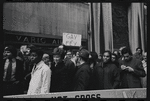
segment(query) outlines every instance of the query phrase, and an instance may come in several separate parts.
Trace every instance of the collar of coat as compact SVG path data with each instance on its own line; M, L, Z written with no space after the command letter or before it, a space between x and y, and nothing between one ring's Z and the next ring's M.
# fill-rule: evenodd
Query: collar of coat
M42 68L42 67L44 63L44 61L40 61L38 64L34 64L34 67L36 65L35 69L33 66L33 71L35 71Z
M79 65L78 69L79 68L83 67L81 66L88 64L86 65L90 65L86 62L82 63L84 64Z
M112 63L113 62L106 62L108 63L101 62L97 64L98 66L103 67L104 67Z

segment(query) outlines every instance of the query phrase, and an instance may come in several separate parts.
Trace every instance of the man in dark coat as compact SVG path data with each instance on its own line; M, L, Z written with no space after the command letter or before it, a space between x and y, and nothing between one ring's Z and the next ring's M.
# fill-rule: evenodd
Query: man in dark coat
M89 53L86 49L82 49L79 53L79 55L78 60L80 64L74 78L73 83L73 89L74 91L78 91L89 90L91 74L92 72L88 63Z
M72 89L73 79L76 72L76 67L74 63L71 59L68 59L64 61L67 74L67 82L68 88L67 86L66 91L72 91Z
M21 82L23 81L23 61L21 61L17 59L16 58L17 54L17 50L12 46L7 46L9 47L5 48L4 52L6 57L3 61L3 95L12 95L23 94L23 90L21 86Z
M145 77L146 75L146 74L143 67L142 66L142 62L140 60L133 57L132 58L131 50L130 52L129 48L125 48L122 50L122 54L124 58L123 62L122 60L121 63L121 71L122 69L121 74L121 88L140 88L142 87L140 79L140 77Z
M109 51L105 51L103 55L103 59L102 62L101 62L95 66L93 73L94 77L94 83L93 81L94 89L96 90L111 89L115 89L119 88L120 82L120 75L119 68L117 68L117 66L111 62L111 52Z
M69 78L72 78L70 74L71 72L68 71L71 70L70 63L72 62L67 61L65 62L63 61L65 54L64 50L59 48L55 48L53 51L53 61L54 61L51 66L52 74L51 79L51 83L50 92L63 92L71 90L70 87L71 79ZM72 64L74 65L73 62Z

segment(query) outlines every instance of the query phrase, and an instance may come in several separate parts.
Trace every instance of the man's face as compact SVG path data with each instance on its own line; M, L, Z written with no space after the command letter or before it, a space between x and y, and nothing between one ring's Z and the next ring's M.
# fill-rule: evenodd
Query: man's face
M112 62L116 61L116 58L113 54L111 58Z
M30 53L31 48L30 50L30 48L26 48L25 53L27 55L31 54Z
M43 58L43 61L46 63L44 64L48 64L50 61L49 56L47 56Z
M3 55L5 59L9 59L12 58L13 55L12 54L10 51L4 51Z
M56 63L60 62L61 58L60 55L53 55L53 59L55 63Z
M67 52L67 55L66 53L67 58L71 59L72 57L72 56L71 52Z
M103 56L103 62L106 63L110 60L110 54L107 52L105 52Z
M141 49L137 49L137 53L141 54L139 53L141 53Z
M77 63L80 64L81 60L82 60L80 56L77 56Z
M38 54L37 56L36 52L31 52L30 57L30 59L32 63L36 63L36 62L38 58Z
M130 53L127 53L122 56L124 56L124 60L127 61L129 61L131 57L129 54Z

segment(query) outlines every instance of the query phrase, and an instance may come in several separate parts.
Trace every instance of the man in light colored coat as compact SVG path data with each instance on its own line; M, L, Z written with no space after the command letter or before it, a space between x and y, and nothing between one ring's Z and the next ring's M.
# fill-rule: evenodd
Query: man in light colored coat
M49 93L50 86L51 76L51 71L49 67L43 62L45 61L42 61L43 52L41 50L34 48L36 49L32 49L31 52L31 62L33 62L34 66L31 73L31 79L30 81L28 90L27 95L31 95L42 94Z

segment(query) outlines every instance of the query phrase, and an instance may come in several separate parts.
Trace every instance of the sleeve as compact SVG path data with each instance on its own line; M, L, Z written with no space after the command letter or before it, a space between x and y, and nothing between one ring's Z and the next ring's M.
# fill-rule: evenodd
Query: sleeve
M43 71L42 82L41 90L41 94L48 93L49 93L50 88L51 76L51 70L49 69L47 69Z
M145 77L146 75L146 74L141 61L138 61L134 69L134 72L133 73L138 76L141 77Z
M114 72L113 76L114 74L114 80L113 89L115 89L119 87L120 83L120 72L119 68L115 67L117 68L115 68L113 74Z
M74 89L76 91L80 91L85 90L86 86L88 85L90 76L89 75L87 71L86 70L82 70L79 75L78 77L79 77L76 85Z
M73 76L75 72L75 65L71 60L67 67L69 71L69 76Z
M98 66L96 65L93 69L93 80L92 78L93 82L92 84L94 84L92 86L93 90L97 90L98 86L97 88L98 83L97 74L97 70Z
M16 71L16 79L19 81L23 81L24 79L23 80L24 76L23 74L24 72L23 65L23 61L17 60L16 63L17 64Z

